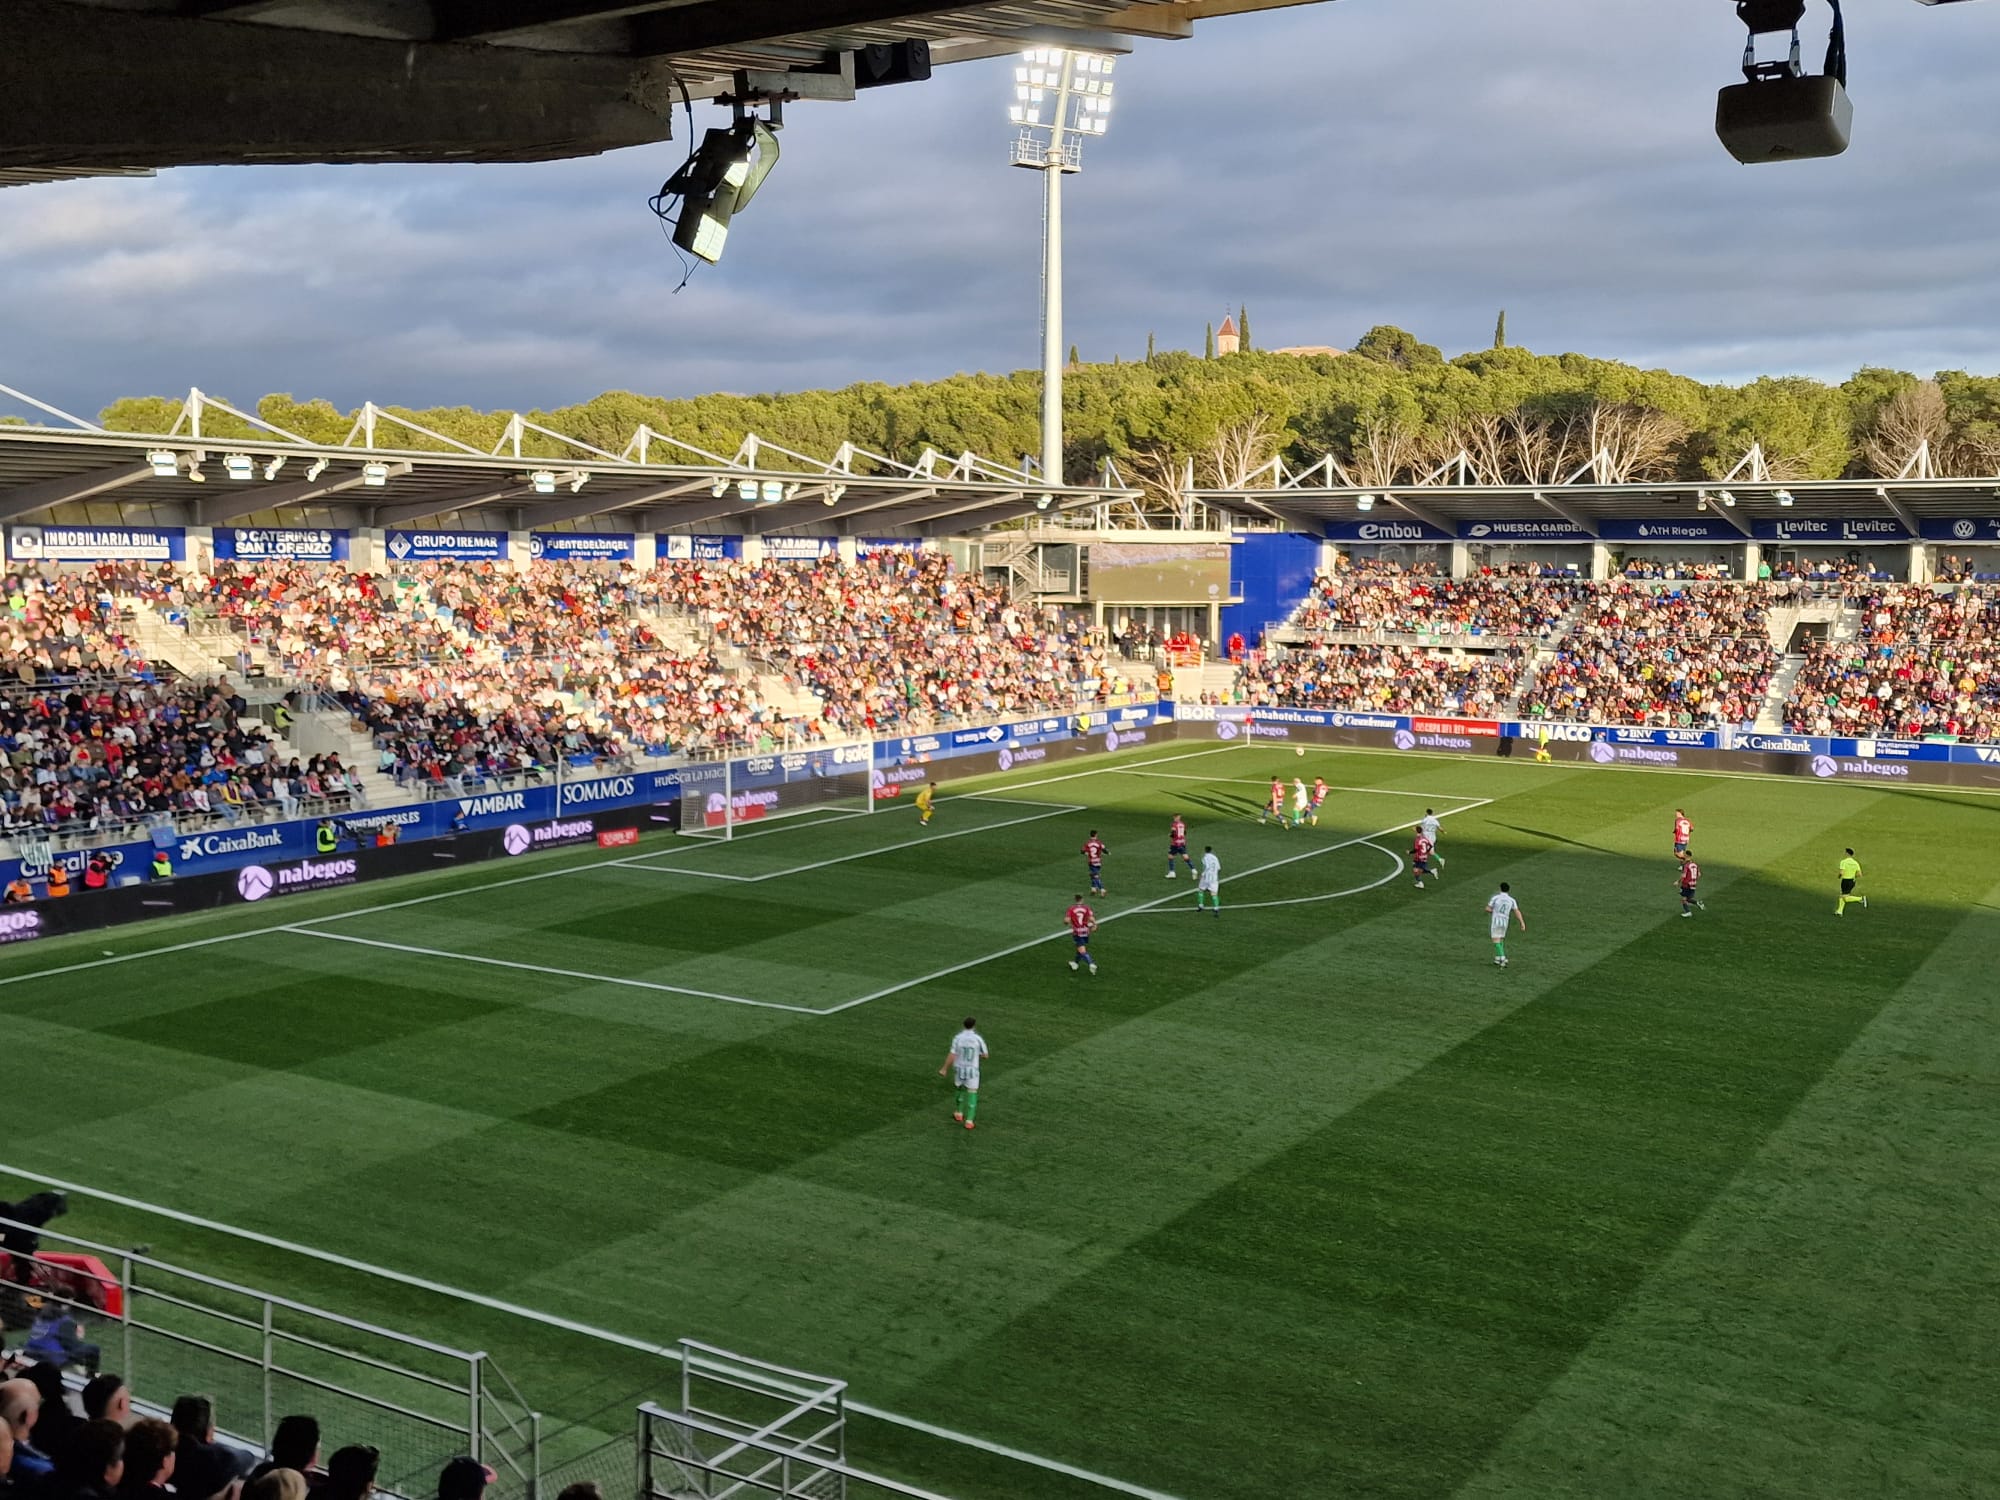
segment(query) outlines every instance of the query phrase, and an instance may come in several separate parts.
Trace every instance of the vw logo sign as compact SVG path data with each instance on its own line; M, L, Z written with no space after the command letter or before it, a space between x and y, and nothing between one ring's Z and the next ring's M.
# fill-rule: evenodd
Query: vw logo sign
M514 824L506 827L503 833L503 849L508 856L518 856L528 851L532 844L532 837L528 828L520 824Z
M1235 722L1227 720L1218 720L1215 726L1217 737L1225 741L1235 739L1239 733L1239 728Z
M1010 751L1002 749L999 754L997 764L1000 771L1006 771L1011 769L1013 764L1013 757Z
M1393 734L1393 745L1400 750L1410 750L1415 748L1417 742L1415 736L1410 730L1400 729Z
M1961 519L1954 522L1952 526L1952 536L1958 540L1969 540L1977 535L1977 525L1974 521L1967 519Z
M1588 752L1592 761L1599 764L1609 764L1615 760L1615 751L1610 744L1600 740L1594 740L1590 745Z
M244 868L238 873L237 886L239 896L248 903L263 899L271 893L274 885L274 878L269 870L262 866L252 865Z
M1821 778L1831 778L1837 774L1838 768L1836 761L1830 756L1821 755L1813 757L1811 764L1811 769L1814 776Z

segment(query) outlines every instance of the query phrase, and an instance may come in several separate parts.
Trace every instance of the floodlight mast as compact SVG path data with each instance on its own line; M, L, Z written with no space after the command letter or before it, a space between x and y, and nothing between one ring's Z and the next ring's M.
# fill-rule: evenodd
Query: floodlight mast
M1041 426L1041 471L1044 482L1059 487L1063 482L1063 321L1062 177L1080 170L1083 137L1104 134L1108 126L1114 58L1104 54L1043 46L1025 52L1015 70L1015 102L1009 109L1009 120L1019 128L1012 152L1012 165L1043 172L1045 189L1042 293L1043 375Z

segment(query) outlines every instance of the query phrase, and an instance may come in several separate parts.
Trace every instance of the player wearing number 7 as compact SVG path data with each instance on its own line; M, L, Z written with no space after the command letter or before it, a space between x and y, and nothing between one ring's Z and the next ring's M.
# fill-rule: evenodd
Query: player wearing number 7
M975 1018L966 1017L961 1031L953 1039L945 1061L939 1070L939 1076L944 1076L947 1071L955 1069L956 1108L952 1118L969 1130L975 1127L981 1061L988 1056L988 1050L982 1036L977 1032Z

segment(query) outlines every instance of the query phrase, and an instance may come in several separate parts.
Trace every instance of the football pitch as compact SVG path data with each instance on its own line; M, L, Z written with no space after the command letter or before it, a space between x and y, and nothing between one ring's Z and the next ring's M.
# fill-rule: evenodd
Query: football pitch
M907 804L754 826L732 841L654 837L627 851L544 856L0 951L7 1168L96 1189L58 1227L462 1347L487 1349L554 1426L616 1433L675 1380L662 1361L507 1309L664 1343L685 1335L851 1382L854 1400L927 1426L856 1423L853 1461L965 1500L1155 1493L1192 1500L1418 1497L1958 1496L2000 1493L2000 1211L2000 797L1752 778L1188 742L943 787L929 829ZM1109 844L1094 975L1070 972L1062 911L1087 886L1080 846L1092 828ZM968 1014L991 1044L975 1134L956 1128L939 1062ZM1168 819L1223 858L1222 915L1196 914L1190 878L1165 880ZM1256 812L1273 774L1333 785L1316 828L1260 827ZM1670 828L1677 806L1692 817L1706 910L1680 918ZM1417 891L1406 868L1411 824L1438 812L1443 876ZM1483 903L1506 880L1528 922L1494 968ZM1871 904L1835 917L1835 861L1852 845ZM478 1303L368 1273L372 1266L469 1291Z

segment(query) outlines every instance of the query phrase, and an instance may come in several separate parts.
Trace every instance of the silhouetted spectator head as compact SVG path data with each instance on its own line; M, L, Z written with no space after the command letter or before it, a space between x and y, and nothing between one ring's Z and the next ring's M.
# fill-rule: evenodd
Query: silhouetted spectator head
M450 1460L440 1474L438 1486L438 1500L478 1500L495 1478L494 1470L471 1456L459 1456Z
M277 1424L270 1445L270 1462L273 1467L299 1471L300 1476L319 1465L321 1434L319 1421L311 1415L295 1414L282 1417Z
M143 1493L150 1489L163 1487L170 1483L174 1475L176 1451L180 1436L168 1422L147 1418L135 1422L126 1434L125 1453L125 1489L129 1492Z
M58 1473L70 1495L108 1495L118 1487L124 1471L125 1432L117 1423L103 1420L83 1422L65 1443L58 1460Z
M336 1450L327 1464L328 1480L320 1491L325 1500L363 1500L373 1489L380 1458L379 1450L371 1446L355 1445Z
M556 1500L603 1500L602 1492L595 1481L580 1481L565 1487L560 1493Z
M213 1399L200 1395L184 1395L176 1399L171 1412L171 1424L182 1438L202 1443L212 1442L215 1430Z
M84 1387L81 1402L85 1416L93 1420L109 1420L129 1428L131 1421L130 1393L121 1375L107 1373L95 1377Z

